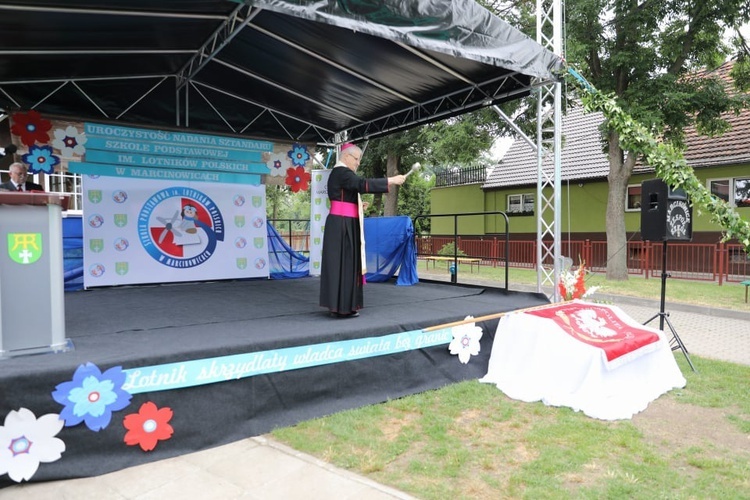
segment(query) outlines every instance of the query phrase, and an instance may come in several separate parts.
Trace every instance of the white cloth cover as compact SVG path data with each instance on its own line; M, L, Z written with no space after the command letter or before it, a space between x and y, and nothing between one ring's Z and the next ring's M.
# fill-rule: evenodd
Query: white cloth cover
M510 398L527 402L540 401L547 405L568 407L594 418L605 420L628 419L646 408L650 402L672 389L684 387L686 382L675 360L667 339L661 331L637 323L620 309L614 306L575 301L566 303L570 308L566 323L535 315L536 311L511 313L502 318L498 325L486 375L479 382L494 384ZM565 328L568 318L575 317L576 307L589 321L593 318L606 331L603 335L612 337L615 329L624 342L632 344L637 335L658 334L658 340L642 346L631 346L625 353L621 348L615 360L602 349L577 338L573 328ZM597 335L589 329L589 341ZM559 308L559 303L548 308Z

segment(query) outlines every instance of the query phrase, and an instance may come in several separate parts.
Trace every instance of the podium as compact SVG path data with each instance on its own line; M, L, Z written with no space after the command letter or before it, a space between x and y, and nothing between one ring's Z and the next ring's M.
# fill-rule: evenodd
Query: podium
M62 211L67 205L68 197L55 194L29 192L31 193L0 192L0 240L2 247L0 258L0 359L23 355L73 350L72 342L65 337L64 288L62 240Z

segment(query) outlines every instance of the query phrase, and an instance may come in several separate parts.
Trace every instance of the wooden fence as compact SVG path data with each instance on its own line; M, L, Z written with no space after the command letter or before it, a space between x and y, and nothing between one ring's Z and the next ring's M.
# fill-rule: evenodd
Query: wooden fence
M724 282L739 282L750 278L750 258L741 245L728 243L706 244L679 242L670 242L667 246L667 270L673 278L681 279L715 281L720 285ZM662 277L664 243L638 241L628 243L626 248L628 273L646 278ZM562 254L577 264L582 260L593 272L606 272L607 256L607 241L575 240L562 240L561 244ZM496 266L504 262L505 242L503 238L457 237L457 246L462 257L481 259L482 265ZM509 267L535 269L537 265L537 241L509 241ZM454 237L418 236L416 240L417 256L422 257L439 255L444 246L454 244ZM552 265L551 258L542 264Z

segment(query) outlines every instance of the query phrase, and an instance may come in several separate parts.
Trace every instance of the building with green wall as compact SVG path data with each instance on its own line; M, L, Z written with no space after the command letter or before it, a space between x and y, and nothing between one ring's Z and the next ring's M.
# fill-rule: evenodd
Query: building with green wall
M561 234L564 239L606 240L606 217L608 188L607 177L609 165L602 147L600 127L604 117L599 113L585 113L579 107L568 110L562 121L563 145L561 156ZM537 154L524 140L516 140L499 164L490 170L484 182L434 188L431 193L431 215L502 211L508 214L511 239L536 239L538 222L536 216ZM686 131L685 159L709 190L732 205L745 220L750 220L750 109L738 114L726 116L732 128L719 138L702 136L692 129ZM625 204L625 221L628 238L640 238L641 220L641 182L655 177L652 169L639 163L630 179ZM462 236L483 236L500 234L505 231L504 217L494 215L459 218L458 234ZM694 210L692 229L694 242L716 243L722 239L721 228L710 221L709 217ZM453 217L432 217L432 235L453 235ZM729 64L722 67L725 72L730 68Z

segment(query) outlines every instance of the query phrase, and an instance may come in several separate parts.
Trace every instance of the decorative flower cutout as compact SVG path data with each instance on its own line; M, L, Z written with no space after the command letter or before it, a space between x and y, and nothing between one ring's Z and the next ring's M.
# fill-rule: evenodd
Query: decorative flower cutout
M75 155L83 155L86 151L85 144L87 141L85 134L81 133L73 126L68 126L65 130L61 129L57 129L53 132L55 138L52 143L53 147L59 150L63 158L71 158Z
M305 171L303 167L288 168L285 183L290 186L293 192L306 191L308 187L311 178L311 174Z
M453 339L449 345L449 350L452 355L458 354L460 363L467 364L471 356L475 356L479 354L480 350L480 340L482 336L482 329L473 322L458 326L452 328ZM467 316L465 320L473 319L473 316Z
M77 425L83 421L89 429L97 432L109 425L113 411L121 410L129 405L132 395L122 388L126 380L126 375L120 366L111 368L103 373L94 363L87 363L77 368L72 381L62 383L56 386L56 390L52 394L53 400L65 406L60 416L68 427Z
M304 166L306 162L310 159L310 155L308 151L306 146L296 143L294 143L291 150L286 154L292 161L293 165L298 166Z
M18 112L13 115L13 125L10 130L12 134L20 136L23 144L30 147L37 142L44 144L50 141L48 133L52 126L51 122L42 118L38 111L32 110L27 113Z
M54 172L54 167L60 163L60 158L54 155L52 147L48 145L38 146L33 144L29 149L29 153L23 155L22 160L29 165L29 172L34 173L44 172L50 174Z
M7 473L14 482L28 481L37 471L40 463L48 463L53 462L61 458L61 454L65 451L65 443L60 439L55 437L63 427L63 423L58 414L47 414L37 419L32 411L21 407L18 411L10 411L5 418L4 425L0 427L0 476Z
M273 177L282 177L286 175L286 170L289 164L289 160L288 155L292 155L292 150L287 155L282 153L278 154L274 154L270 156L267 166L269 169L269 175Z
M149 401L142 405L137 413L130 414L125 417L123 421L123 425L128 431L124 437L124 441L127 445L132 446L139 445L143 451L152 451L156 446L159 441L167 440L171 438L173 433L173 427L167 423L172 419L173 411L167 407L159 409L154 403Z

